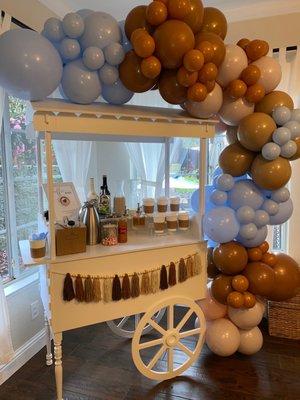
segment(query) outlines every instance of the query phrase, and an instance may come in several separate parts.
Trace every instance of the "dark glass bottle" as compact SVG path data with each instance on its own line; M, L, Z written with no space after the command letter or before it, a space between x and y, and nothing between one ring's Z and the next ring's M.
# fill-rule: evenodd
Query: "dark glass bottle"
M111 212L111 201L110 192L108 188L107 181L107 176L105 175L103 175L103 182L101 188L100 187L101 191L99 197L99 211L100 215L109 215Z

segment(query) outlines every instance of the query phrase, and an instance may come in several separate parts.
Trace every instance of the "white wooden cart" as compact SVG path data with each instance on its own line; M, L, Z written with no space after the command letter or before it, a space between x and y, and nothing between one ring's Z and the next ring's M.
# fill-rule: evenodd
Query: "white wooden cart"
M63 393L62 376L62 333L68 330L106 321L121 320L117 323L108 322L113 331L125 337L132 337L132 356L137 369L149 378L159 380L169 379L180 374L188 368L199 355L203 345L205 330L205 318L200 308L194 301L205 297L206 283L206 242L203 241L201 223L205 201L204 185L206 180L206 139L214 136L216 120L198 120L190 117L183 111L159 108L150 108L135 106L127 106L117 107L106 104L96 104L85 106L72 104L59 100L48 100L31 104L35 111L33 121L34 127L41 139L45 141L49 208L50 249L48 257L38 263L30 257L28 241L21 242L20 246L24 264L30 266L41 264L46 265L49 279L50 307L51 315L50 324L54 339L55 374L58 400L62 400ZM86 253L57 257L55 246L53 179L52 170L52 139L143 141L166 141L175 136L200 138L199 214L193 219L192 228L187 234L158 237L140 236L129 237L128 243L110 247L100 245L88 246ZM62 296L63 280L66 273L89 275L110 275L134 272L149 266L166 264L171 260L183 258L196 253L200 255L202 268L201 273L183 282L158 293L110 303L92 303L64 302ZM185 313L181 320L175 323L174 308L177 304L186 307ZM192 315L199 317L200 327L186 329L185 324ZM169 146L166 146L166 185L166 195L169 195ZM150 360L144 361L142 354L144 349L159 348ZM135 315L136 329L126 330L124 326L130 315ZM174 351L182 351L187 359L180 364L174 362ZM193 350L189 348L180 341L191 336L195 338ZM152 329L161 336L156 339L148 338L144 335ZM165 370L161 365L158 371L156 365L165 353L166 354ZM42 183L41 162L39 162L39 189L42 194ZM51 364L52 357L49 344L47 350L47 365ZM165 310L167 315L164 328L160 322Z

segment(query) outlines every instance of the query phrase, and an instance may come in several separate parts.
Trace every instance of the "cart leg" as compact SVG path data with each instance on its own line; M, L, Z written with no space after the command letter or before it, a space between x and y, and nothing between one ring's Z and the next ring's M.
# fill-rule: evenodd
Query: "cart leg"
M63 390L63 378L62 357L62 333L57 333L55 334L54 335L54 346L55 368L55 376L56 384L57 400L63 400L62 394Z
M46 364L47 366L51 366L53 363L53 359L51 347L51 330L49 322L47 317L45 314L45 320L46 338L46 347L47 351L46 356Z

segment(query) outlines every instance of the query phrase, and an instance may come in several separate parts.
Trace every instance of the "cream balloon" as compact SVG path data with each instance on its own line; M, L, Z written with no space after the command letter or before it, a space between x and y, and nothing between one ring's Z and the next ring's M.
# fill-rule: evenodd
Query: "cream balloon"
M230 319L238 328L242 329L247 330L251 329L256 326L260 323L263 317L264 312L264 308L258 300L254 306L254 307L248 309L244 308L236 309L237 308L228 307L228 315Z
M249 330L244 330L240 329L239 331L240 333L240 344L238 350L241 353L247 355L251 355L256 353L262 348L263 342L263 336L259 328L257 326Z
M214 89L209 93L204 101L200 102L194 102L189 100L184 103L184 106L187 112L192 116L198 118L208 118L217 113L220 109L222 105L223 101L223 93L221 88L216 82Z
M237 350L240 344L240 334L238 329L232 322L225 318L221 318L213 321L208 325L206 332L206 343L212 352L220 356L226 357L234 354Z
M272 57L264 56L252 63L255 65L260 69L261 73L260 80L259 78L258 83L262 85L265 89L267 94L274 90L277 87L281 80L282 74L281 67L278 61Z
M211 295L210 290L207 290L206 297L207 298L197 301L198 306L199 305L203 312L207 320L213 320L221 318L225 316L227 312L227 306L220 303L215 300Z
M245 98L241 98L237 100L233 100L228 96L224 96L223 104L219 112L219 116L224 123L231 126L237 126L243 118L253 113L254 111L254 104L248 102Z
M240 46L230 44L226 46L226 52L224 60L220 66L218 74L216 81L225 89L231 81L239 78L242 72L248 65L248 59L246 53Z

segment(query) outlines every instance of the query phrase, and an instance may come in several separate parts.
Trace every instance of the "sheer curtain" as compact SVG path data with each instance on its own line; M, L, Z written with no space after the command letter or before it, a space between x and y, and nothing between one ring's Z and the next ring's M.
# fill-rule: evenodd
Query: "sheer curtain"
M9 316L6 297L5 297L3 285L1 277L0 278L0 364L4 364L9 362L13 357L14 353L11 336ZM0 9L0 34L4 33L4 32L10 28L11 17L7 13L2 20ZM5 93L2 87L0 87L0 130L1 134L3 133L2 128L2 121L4 102Z

